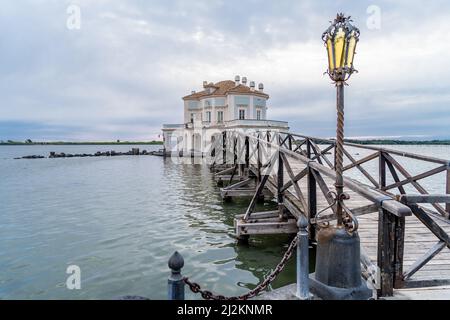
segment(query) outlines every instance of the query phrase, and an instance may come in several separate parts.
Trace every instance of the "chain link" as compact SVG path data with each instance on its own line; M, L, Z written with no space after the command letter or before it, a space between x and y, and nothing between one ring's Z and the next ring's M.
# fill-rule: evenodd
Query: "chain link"
M226 296L215 294L207 290L202 290L200 284L193 282L191 282L187 276L183 279L193 293L200 293L203 299L208 300L246 300L252 298L256 296L267 288L276 278L278 274L282 272L287 262L291 257L298 244L298 235L292 241L286 251L281 260L272 272L256 287L247 293L240 296L224 297Z

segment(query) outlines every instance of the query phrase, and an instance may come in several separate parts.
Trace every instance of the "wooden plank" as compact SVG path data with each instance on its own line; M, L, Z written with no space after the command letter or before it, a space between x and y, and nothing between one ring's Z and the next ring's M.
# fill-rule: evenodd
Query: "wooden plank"
M278 217L278 210L272 210L272 211L254 212L252 214L252 219L260 219L269 218ZM244 214L240 214L235 216L236 219L244 219L245 215L245 212Z
M236 222L236 232L237 236L244 235L257 235L280 234L288 234L297 233L298 229L297 227L297 223L295 219L289 219L291 220L280 222L271 222L263 223L265 222L251 223L246 223L241 220Z

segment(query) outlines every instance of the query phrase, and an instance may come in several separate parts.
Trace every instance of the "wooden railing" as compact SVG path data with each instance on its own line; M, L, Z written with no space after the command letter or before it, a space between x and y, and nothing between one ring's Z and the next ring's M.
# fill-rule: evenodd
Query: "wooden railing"
M434 221L433 217L449 224L450 202L450 162L447 160L384 148L345 142L344 155L346 160L345 171L356 169L367 179L368 184L346 176L343 183L346 187L370 202L370 204L353 208L343 206L348 218L347 223L357 223L354 217L379 211L378 238L378 255L377 264L381 273L380 295L392 295L393 289L403 287L409 278L432 259L442 249L450 246L450 236ZM336 219L334 199L331 192L334 188L325 182L325 177L335 180L334 161L332 157L336 141L285 132L265 131L247 133L230 130L222 133L221 139L216 139L212 150L213 164L226 163L231 166L232 177L236 174L254 178L257 184L256 191L243 217L244 222L250 219L258 199L266 186L271 188L279 204L280 219L284 217L286 209L294 216L305 215L310 223L310 236L314 240L317 225ZM437 244L427 253L416 261L409 270L403 272L403 256L405 236L405 217L413 213L438 239ZM443 184L445 189L442 194L434 195L418 181L436 175L445 172ZM421 173L411 173L395 158L406 158L436 166ZM317 188L325 198L332 213L318 217ZM370 153L358 159L348 148L364 149ZM292 168L293 161L304 164L304 169L296 174ZM307 190L302 190L299 183L306 178ZM377 162L378 171L366 166L370 163ZM362 265L368 267L368 257L363 255ZM408 193L406 187L413 187L417 193ZM288 180L283 177L285 170L288 175ZM269 172L277 166L275 172ZM388 182L388 173L392 182ZM240 184L249 183L245 181Z

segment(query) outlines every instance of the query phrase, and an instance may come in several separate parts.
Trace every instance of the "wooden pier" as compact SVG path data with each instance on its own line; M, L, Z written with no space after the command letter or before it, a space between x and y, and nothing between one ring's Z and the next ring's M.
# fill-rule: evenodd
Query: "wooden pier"
M450 239L450 161L378 147L347 143L344 148L345 162L344 172L358 172L358 180L345 175L344 190L350 198L343 203L346 214L357 218L361 245L362 276L372 283L379 298L426 298L430 292L437 296L439 291L450 300ZM282 132L270 131L246 133L229 130L217 136L213 147L208 154L211 158L211 170L217 174L215 179L227 184L221 191L222 197L227 200L237 197L249 197L249 205L245 213L235 217L236 236L244 240L253 235L297 232L296 220L301 215L308 218L310 239L314 244L316 231L325 225L335 223L335 204L333 196L335 176L333 154L335 146L335 141ZM254 212L255 204L265 197L277 200L279 210L266 212ZM428 178L441 179L444 189L441 193L430 192L421 184L420 180ZM417 161L426 169L420 173L412 173L402 163L405 159ZM361 150L365 155L359 157L352 150Z

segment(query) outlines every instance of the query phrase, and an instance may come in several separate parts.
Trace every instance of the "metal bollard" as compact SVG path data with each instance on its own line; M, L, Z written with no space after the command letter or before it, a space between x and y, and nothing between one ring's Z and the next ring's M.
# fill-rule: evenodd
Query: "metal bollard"
M298 220L297 224L299 228L298 234L297 257L297 289L296 296L301 300L306 300L310 299L309 286L309 235L307 230L308 224L308 220L302 214Z
M168 265L171 270L171 273L168 279L168 300L184 300L185 296L185 284L183 280L183 276L181 274L181 270L184 265L184 260L182 256L177 251L169 258Z

